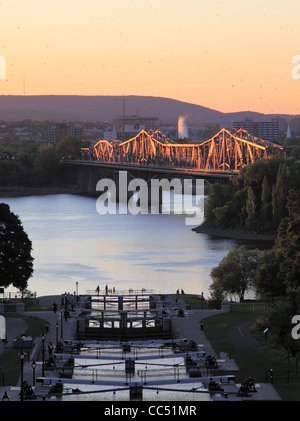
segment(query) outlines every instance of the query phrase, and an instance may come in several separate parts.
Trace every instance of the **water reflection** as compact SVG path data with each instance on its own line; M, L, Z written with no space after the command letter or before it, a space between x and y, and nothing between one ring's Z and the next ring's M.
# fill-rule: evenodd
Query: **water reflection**
M138 348L134 349L135 369L131 372L126 371L125 354L118 349L111 346L106 349L102 348L99 354L92 346L82 351L82 358L75 358L75 366L72 379L69 384L64 380L65 394L62 399L67 401L72 400L89 400L126 401L130 400L130 394L129 387L135 384L142 385L141 395L143 401L196 401L211 400L209 393L205 392L205 385L195 379L188 379L183 356L169 358L166 352L163 359L158 347ZM84 359L84 356L90 356L90 359ZM90 384L81 384L85 382Z
M34 275L29 281L28 288L40 295L60 294L66 291L73 293L77 281L80 293L94 289L99 283L102 287L106 284L119 290L149 288L153 289L158 293L166 293L175 292L178 288L190 293L208 293L208 288L211 282L210 272L230 250L236 247L237 242L224 239L214 239L205 234L197 234L191 230L191 226L185 225L185 215L118 214L114 215L99 215L96 210L96 199L73 195L49 195L12 198L5 198L0 201L10 204L12 211L19 215L25 229L33 243Z

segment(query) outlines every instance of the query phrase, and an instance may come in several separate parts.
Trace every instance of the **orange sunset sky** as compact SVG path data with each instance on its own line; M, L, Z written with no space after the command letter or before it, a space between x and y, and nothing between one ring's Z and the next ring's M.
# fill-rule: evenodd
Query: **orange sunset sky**
M279 113L300 114L300 79L293 77L292 57L300 54L300 0L257 0L245 1L221 0L217 1L191 0L53 0L49 2L37 0L2 0L0 6L0 55L6 59L6 79L0 80L0 95L58 95L144 95L167 97L204 106L225 112L252 110L265 113Z

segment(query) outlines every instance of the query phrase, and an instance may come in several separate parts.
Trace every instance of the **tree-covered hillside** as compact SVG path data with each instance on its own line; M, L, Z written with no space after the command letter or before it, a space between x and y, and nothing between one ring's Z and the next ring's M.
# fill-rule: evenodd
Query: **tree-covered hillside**
M300 161L293 157L286 158L277 156L270 159L258 161L241 169L238 176L228 185L216 184L212 186L210 193L207 199L205 211L205 225L217 228L235 228L260 232L276 232L282 219L288 215L288 211L286 205L289 192L292 189L298 190L300 186Z

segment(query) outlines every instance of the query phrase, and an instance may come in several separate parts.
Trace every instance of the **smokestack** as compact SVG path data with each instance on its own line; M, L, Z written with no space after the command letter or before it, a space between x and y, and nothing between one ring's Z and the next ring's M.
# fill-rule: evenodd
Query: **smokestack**
M188 138L188 128L187 128L185 120L186 120L187 116L182 116L182 115L178 117L178 137L181 139Z

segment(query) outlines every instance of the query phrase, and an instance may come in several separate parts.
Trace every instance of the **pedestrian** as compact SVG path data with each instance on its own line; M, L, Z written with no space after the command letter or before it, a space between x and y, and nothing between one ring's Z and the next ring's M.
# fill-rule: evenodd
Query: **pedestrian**
M56 314L57 310L57 306L56 302L53 302L52 307L54 314Z
M69 317L69 313L67 309L65 309L64 314L65 321L67 321L68 317Z
M48 346L48 350L49 356L52 356L53 349L53 345L52 342L49 342Z
M99 284L96 289L97 295L99 295L100 289Z

